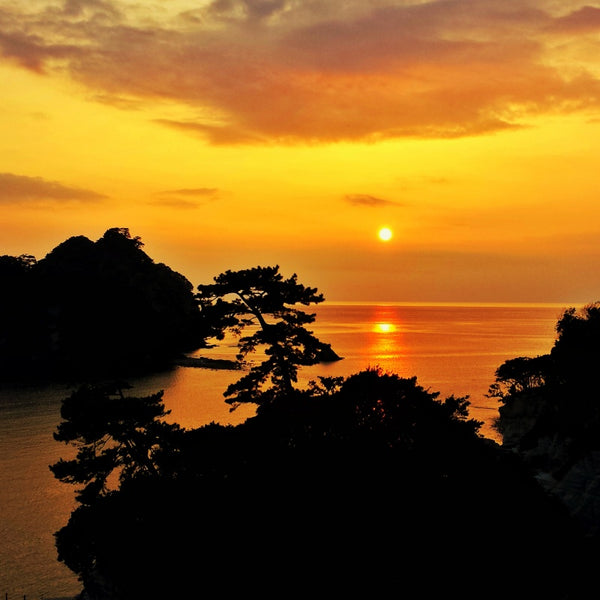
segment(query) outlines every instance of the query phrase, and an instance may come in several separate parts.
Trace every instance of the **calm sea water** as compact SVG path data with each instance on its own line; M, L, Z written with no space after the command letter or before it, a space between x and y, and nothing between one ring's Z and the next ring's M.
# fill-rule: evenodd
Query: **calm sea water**
M470 396L471 416L484 422L481 433L501 442L493 428L498 406L496 401L485 397L497 367L507 359L519 356L534 356L549 352L554 340L556 322L565 307L527 307L348 305L325 304L315 308L318 320L310 327L323 342L330 342L343 361L304 369L300 378L304 383L319 376L346 376L369 367L378 367L408 377L416 375L421 386L443 395ZM74 596L81 588L70 570L56 560L53 533L66 523L74 505L72 488L55 480L47 466L62 457L69 458L68 448L53 441L52 434L59 422L60 401L71 391L64 386L42 386L0 387L0 597L7 593L10 599L45 599ZM189 368L177 369L132 381L135 393L140 395L165 389L165 405L172 411L169 419L187 427L197 427L210 422L239 423L253 414L251 407L242 407L231 414L221 395L224 389L239 377L239 372L219 371ZM199 354L220 358L231 358L235 353L234 340Z

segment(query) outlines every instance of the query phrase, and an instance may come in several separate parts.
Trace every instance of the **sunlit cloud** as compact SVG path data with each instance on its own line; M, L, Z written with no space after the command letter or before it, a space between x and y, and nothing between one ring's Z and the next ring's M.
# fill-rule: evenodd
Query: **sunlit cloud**
M56 203L77 201L82 202L95 202L108 198L104 195L90 190L65 185L61 183L47 180L37 177L22 176L9 173L0 173L0 204L21 203L36 203L42 201L49 201Z
M530 126L533 119L541 115L585 111L596 114L600 108L600 83L590 64L559 61L565 53L575 57L585 35L600 30L600 10L575 1L558 4L551 0L444 0L417 2L360 1L216 0L190 10L185 2L175 3L168 10L157 5L105 0L68 0L60 7L39 1L25 9L13 2L0 9L0 51L3 57L39 74L59 69L88 88L91 95L127 110L142 101L155 108L155 122L204 138L214 144L317 143L353 140L374 141L401 137L450 138L481 135ZM177 103L190 117L175 119L159 112L165 99Z
M169 119L155 119L156 123L200 137L207 140L216 145L229 145L244 144L267 143L269 139L264 135L259 135L245 131L241 128L225 125L214 125L195 122L177 121Z
M600 31L600 8L589 6L583 6L582 8L557 19L553 22L552 27L554 31L574 34L581 33L596 32Z
M201 11L202 14L208 14L219 19L231 21L242 19L249 21L258 21L270 18L284 11L291 2L288 0L215 0L210 2L209 6Z

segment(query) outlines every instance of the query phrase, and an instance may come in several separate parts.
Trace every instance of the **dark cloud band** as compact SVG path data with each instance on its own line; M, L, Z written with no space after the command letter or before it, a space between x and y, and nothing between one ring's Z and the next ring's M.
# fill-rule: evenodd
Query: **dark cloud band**
M399 203L366 194L347 194L344 198L346 202L354 206L370 207L393 206L400 206Z

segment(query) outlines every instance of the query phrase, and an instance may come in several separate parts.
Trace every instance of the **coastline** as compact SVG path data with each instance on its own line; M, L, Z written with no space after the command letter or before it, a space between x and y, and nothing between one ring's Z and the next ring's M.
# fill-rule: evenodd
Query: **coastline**
M217 370L240 370L240 365L236 361L225 359L216 359L204 357L181 357L173 361L173 365L184 367L201 368L205 368Z

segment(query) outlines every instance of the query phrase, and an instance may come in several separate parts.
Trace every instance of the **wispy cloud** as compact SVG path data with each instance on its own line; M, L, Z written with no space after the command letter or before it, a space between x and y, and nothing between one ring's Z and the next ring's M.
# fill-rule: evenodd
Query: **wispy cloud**
M156 123L210 140L214 145L225 145L248 144L267 143L269 138L265 135L260 135L246 131L242 128L231 125L218 125L203 123L184 121L177 121L169 119L155 119Z
M397 207L402 206L400 203L366 194L348 194L344 196L344 200L348 203L354 206L375 208L373 207L391 206L395 206Z
M37 0L34 5L11 3L0 6L0 54L23 67L44 74L58 67L86 86L99 98L126 98L129 103L172 100L191 116L185 119L157 118L160 123L221 144L327 142L342 140L377 140L404 136L438 138L482 135L525 126L538 114L600 110L600 82L593 66L596 58L566 63L561 55L579 56L596 41L588 38L600 30L600 10L577 0L503 0L435 0L415 2L370 1L214 0L193 10L173 10L183 2L167 6L115 0L65 0L60 7L53 1Z
M212 188L203 187L199 188L187 188L158 192L162 195L170 195L185 196L190 197L213 198L217 195L219 191L217 188Z
M150 203L178 209L196 209L210 201L217 199L219 195L219 188L199 187L201 188L185 188L161 191L157 193L158 198Z
M49 201L54 203L73 202L95 202L108 198L105 195L89 190L65 185L61 183L47 180L37 177L22 176L9 173L0 173L0 204L21 203L36 203L44 201Z

